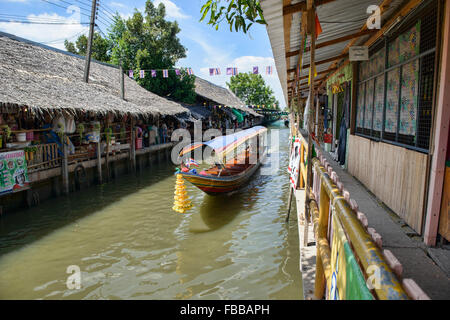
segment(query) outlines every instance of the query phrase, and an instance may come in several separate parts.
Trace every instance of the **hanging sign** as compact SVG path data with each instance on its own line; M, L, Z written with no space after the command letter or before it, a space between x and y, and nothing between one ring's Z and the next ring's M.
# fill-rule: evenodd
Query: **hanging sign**
M2 194L24 190L29 188L29 182L27 170L27 165L25 159L25 155L24 150L10 152L0 153L0 194Z
M353 46L349 48L349 60L352 61L365 61L369 60L369 51L367 46Z
M288 171L290 174L290 180L291 184L295 191L297 188L297 184L300 167L301 145L301 141L299 138L295 138L291 153L290 158L288 169Z

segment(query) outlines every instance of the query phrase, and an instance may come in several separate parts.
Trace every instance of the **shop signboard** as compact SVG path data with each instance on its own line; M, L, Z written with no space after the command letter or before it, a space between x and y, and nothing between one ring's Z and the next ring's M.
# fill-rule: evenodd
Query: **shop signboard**
M300 138L296 137L293 144L289 163L288 171L290 174L290 180L291 184L295 191L297 188L297 184L300 167L301 147L301 142Z
M26 163L24 150L19 150L10 152L0 153L0 194L4 194L8 193L21 191L29 188L29 182L27 170L27 163Z
M338 217L333 212L332 219L332 234L330 238L332 239L331 262L332 275L331 280L328 286L329 288L328 299L333 300L374 300L373 296L368 288L364 277L346 236Z
M367 46L353 46L349 48L349 60L352 61L368 61L369 59L369 51Z

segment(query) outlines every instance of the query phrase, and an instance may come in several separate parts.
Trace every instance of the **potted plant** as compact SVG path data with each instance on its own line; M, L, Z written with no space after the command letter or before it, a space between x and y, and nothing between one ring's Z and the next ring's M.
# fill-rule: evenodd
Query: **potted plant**
M112 128L108 127L109 128L105 128L105 135L107 144L109 144L111 140L112 136Z
M29 146L24 148L25 156L26 161L33 161L34 159L34 155L37 151L38 150L36 146Z
M83 140L83 134L85 130L84 124L83 123L79 123L77 126L77 131L80 136L80 141Z
M127 130L124 125L120 130L120 138L123 142L124 141L127 139Z
M93 130L96 132L100 132L101 127L100 124L101 123L95 123L93 127Z
M58 123L57 126L57 133L60 138L61 142L63 139L63 138L65 130L64 125L60 123Z
M3 128L3 133L0 137L0 148L3 147L3 142L6 146L7 141L8 143L9 138L11 135L11 131L10 127L6 124L1 126L0 127L2 130Z

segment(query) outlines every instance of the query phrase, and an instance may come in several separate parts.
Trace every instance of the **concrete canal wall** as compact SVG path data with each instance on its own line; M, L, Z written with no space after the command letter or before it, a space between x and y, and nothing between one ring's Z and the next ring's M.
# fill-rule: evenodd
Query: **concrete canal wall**
M62 165L51 169L30 173L29 177L31 184L31 188L24 191L6 195L0 198L0 214L5 214L33 206L39 205L43 201L64 195L63 186L63 174ZM103 183L107 183L124 175L135 172L137 173L146 168L164 161L165 162L170 162L170 154L174 143L167 143L136 150L136 164L134 169L134 162L129 152L125 152L114 155L110 155L108 160L109 174L106 164L106 157L101 157L101 179ZM68 170L68 179L69 193L75 193L80 190L94 186L100 182L100 176L98 168L98 159L91 159L83 161L72 163L67 166Z

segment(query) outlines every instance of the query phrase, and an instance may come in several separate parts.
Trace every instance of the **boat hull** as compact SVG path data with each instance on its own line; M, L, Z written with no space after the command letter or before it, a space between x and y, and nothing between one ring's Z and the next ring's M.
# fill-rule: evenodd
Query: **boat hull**
M181 173L186 180L204 192L210 195L215 195L226 194L237 190L243 187L250 178L257 170L260 166L262 162L258 162L258 163L250 166L244 171L234 176L219 177L213 176L204 176L196 174L188 173Z

